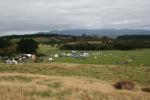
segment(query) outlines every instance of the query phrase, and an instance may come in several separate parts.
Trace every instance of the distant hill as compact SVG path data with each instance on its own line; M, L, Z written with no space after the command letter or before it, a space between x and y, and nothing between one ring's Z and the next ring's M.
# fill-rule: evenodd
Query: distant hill
M116 37L122 35L150 35L150 30L140 29L75 29L71 30L64 30L60 31L56 30L57 31L44 32L40 32L37 34L52 34L50 33L57 34L72 35L81 36L82 34L91 35L106 36L112 37Z
M105 36L107 36L111 38L126 39L150 39L150 30L138 29L75 29L73 30L68 30L56 31L58 30L54 31L44 32L40 32L32 34L16 35L0 36L0 38L16 39L19 38L37 38L41 37L50 39L51 38L61 38L59 37L64 38L76 38L73 36L77 36L77 38L78 38L84 34L94 36L92 35L96 35L100 37Z

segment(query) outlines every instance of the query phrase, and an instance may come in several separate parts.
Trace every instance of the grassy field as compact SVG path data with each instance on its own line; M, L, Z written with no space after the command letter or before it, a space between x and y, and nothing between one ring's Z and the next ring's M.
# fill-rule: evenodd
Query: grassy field
M150 100L150 96L148 92L141 91L142 88L150 88L150 49L141 49L143 50L123 51L114 50L110 51L101 51L101 55L95 55L98 51L87 51L91 56L85 59L69 57L62 57L54 58L53 62L44 61L36 63L16 64L10 64L0 63L0 100ZM53 47L49 45L40 45L39 48L38 53L44 54L47 57L43 57L43 59L47 59L53 55L56 54L66 53L70 53L71 51L58 50L55 46ZM135 89L130 91L128 90L122 90L114 88L114 84L121 80L127 80L133 82L135 85ZM128 64L122 63L129 60L131 61ZM77 51L78 53L81 51Z
M129 66L105 65L78 64L66 64L62 63L60 64L56 63L48 64L44 64L38 63L40 64L26 64L12 65L0 64L0 97L1 99L10 100L23 100L21 99L28 100L50 100L48 99L55 100L149 100L150 98L149 93L143 92L140 89L143 87L150 87L150 67L144 66L139 66L135 67ZM113 87L113 84L120 80L129 80L135 83L136 84L136 88L132 91L122 90L118 90Z
M56 62L67 63L71 63L88 64L103 64L108 65L106 64L113 65L121 65L125 63L123 62L129 61L128 65L139 66L139 65L150 66L150 49L142 49L140 50L123 51L116 50L108 51L102 51L102 54L100 55L95 55L97 51L87 51L90 55L90 57L86 59L75 58L71 57L63 57L55 58L54 61ZM51 55L55 54L68 53L72 51L70 51L58 50L57 48L46 45L42 45L44 46L39 46L39 48L38 52L46 55L47 57L51 57Z

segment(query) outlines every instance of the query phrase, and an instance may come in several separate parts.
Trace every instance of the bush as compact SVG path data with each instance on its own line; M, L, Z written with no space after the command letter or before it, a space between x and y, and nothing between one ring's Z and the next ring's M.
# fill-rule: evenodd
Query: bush
M149 92L150 94L150 88L142 88L141 90L145 92Z
M114 83L114 87L117 89L120 89L133 90L135 87L133 82L129 81L120 81L115 84Z

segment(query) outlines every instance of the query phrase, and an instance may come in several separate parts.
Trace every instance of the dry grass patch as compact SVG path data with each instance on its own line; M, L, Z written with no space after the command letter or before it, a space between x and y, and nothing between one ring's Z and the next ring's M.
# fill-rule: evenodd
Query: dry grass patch
M23 82L20 84L19 82L15 81L10 81L4 80L3 83L0 79L0 99L5 100L150 100L150 96L146 93L142 92L138 90L132 91L128 91L124 90L122 91L114 89L112 85L107 83L107 82L95 79L82 77L71 77L53 76L39 75L31 74L27 74L11 73L13 74L7 73L2 73L4 74L0 74L0 77L4 76L11 77L15 76L26 77L32 78L32 81L28 82Z

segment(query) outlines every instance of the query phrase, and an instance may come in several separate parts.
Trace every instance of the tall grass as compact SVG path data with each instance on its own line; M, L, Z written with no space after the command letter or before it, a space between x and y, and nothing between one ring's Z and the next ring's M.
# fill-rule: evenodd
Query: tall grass
M52 64L26 64L12 65L0 64L0 72L2 73L6 72L15 73L15 72L20 73L26 73L39 74L46 75L63 76L81 76L93 78L97 79L104 80L111 82L117 81L120 80L128 80L132 81L141 85L145 85L148 86L150 81L150 71L149 73L150 67L146 66L126 66L104 65L89 65L71 64L62 64L54 63Z

